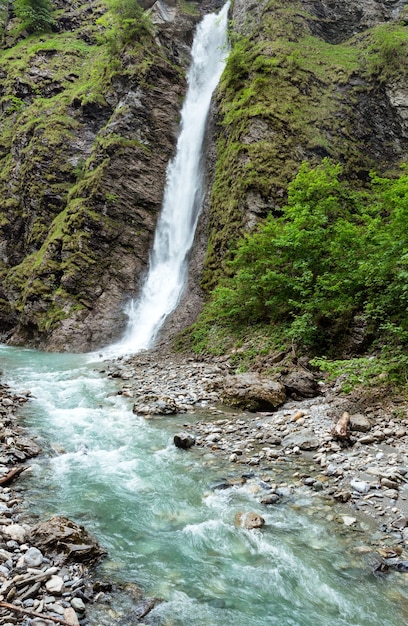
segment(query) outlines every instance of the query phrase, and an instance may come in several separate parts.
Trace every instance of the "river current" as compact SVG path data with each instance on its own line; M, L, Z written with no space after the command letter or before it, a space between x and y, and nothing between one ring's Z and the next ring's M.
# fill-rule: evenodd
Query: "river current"
M89 364L89 356L49 354L0 346L3 379L19 392L29 388L35 397L24 407L24 424L39 436L46 454L31 462L31 477L25 479L30 513L45 517L57 514L65 515L86 526L108 550L109 555L103 565L104 575L114 579L133 581L148 594L165 599L147 618L155 623L177 626L399 626L408 620L408 597L405 574L396 574L384 579L375 577L363 559L354 553L355 546L364 545L365 536L328 520L330 505L306 492L277 506L261 506L256 494L257 478L227 490L212 490L212 486L223 478L238 476L245 470L224 466L219 457L199 449L184 451L175 448L171 439L188 416L150 421L133 414L131 401L118 394L114 383L100 374L103 364ZM234 517L238 511L256 511L265 518L266 526L258 531L234 527ZM117 623L107 616L104 623L99 617L93 626Z

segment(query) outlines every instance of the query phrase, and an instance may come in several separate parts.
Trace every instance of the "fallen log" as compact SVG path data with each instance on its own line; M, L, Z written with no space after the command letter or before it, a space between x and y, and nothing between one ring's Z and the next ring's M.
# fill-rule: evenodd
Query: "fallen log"
M14 612L23 614L31 617L35 617L40 618L45 621L52 621L55 623L60 624L64 626L73 626L70 623L60 618L49 615L35 611L22 608L23 607L17 606L0 600L0 608L5 608Z
M25 467L18 467L11 470L5 475L0 478L0 486L6 486L9 484L24 471L29 468Z
M349 438L349 431L350 415L348 412L344 412L337 422L334 426L331 432L333 438L342 441L347 441Z

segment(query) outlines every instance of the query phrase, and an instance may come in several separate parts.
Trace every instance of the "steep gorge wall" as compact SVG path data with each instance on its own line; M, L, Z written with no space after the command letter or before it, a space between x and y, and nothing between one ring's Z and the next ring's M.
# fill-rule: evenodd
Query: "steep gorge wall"
M232 256L236 240L270 213L278 215L286 199L287 184L294 177L303 159L315 164L327 157L343 164L346 177L363 187L371 170L390 175L397 173L400 164L408 159L408 23L407 3L402 1L282 0L235 0L232 11L233 45L227 68L221 83L216 102L214 140L217 147L217 158L208 164L213 175L212 193L207 208L208 251L204 265L202 285L208 292L227 270L224 262Z
M54 32L38 36L13 38L13 22L9 27L1 57L0 90L1 121L0 128L0 311L2 338L16 344L35 345L49 349L82 351L101 346L119 337L125 325L123 310L125 299L136 292L145 268L164 188L166 165L173 152L177 136L180 105L185 92L185 71L189 61L189 51L197 16L178 13L172 2L160 2L151 32L141 31L140 39L118 48L109 36L105 2L58 1Z

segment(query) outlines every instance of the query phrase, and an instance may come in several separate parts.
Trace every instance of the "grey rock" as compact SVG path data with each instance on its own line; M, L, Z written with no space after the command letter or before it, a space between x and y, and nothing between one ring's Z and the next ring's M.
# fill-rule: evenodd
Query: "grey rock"
M43 555L41 551L35 547L31 547L25 552L24 556L24 560L27 566L30 567L36 567L40 566L43 561Z
M354 414L350 416L350 430L360 432L367 432L371 430L372 425L369 419L365 415L361 414Z
M256 373L246 373L233 376L228 376L224 379L223 388L221 392L222 401L229 405L253 411L267 411L275 408L283 403L286 397L285 389L283 385L269 378L263 377Z
M175 447L182 449L188 449L192 447L195 443L195 438L190 433L182 432L181 432L174 435L174 439L173 439Z

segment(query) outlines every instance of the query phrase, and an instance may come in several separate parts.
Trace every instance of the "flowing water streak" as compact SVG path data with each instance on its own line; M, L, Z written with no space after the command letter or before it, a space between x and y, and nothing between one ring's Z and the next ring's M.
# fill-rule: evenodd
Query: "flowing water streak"
M174 160L168 165L166 186L161 214L157 225L148 273L138 300L130 302L127 313L129 317L128 330L123 340L112 348L113 353L131 353L150 347L164 321L177 305L186 281L188 255L193 242L196 226L203 199L203 175L201 162L203 141L208 113L213 92L224 68L227 52L227 21L229 1L218 15L214 14L207 15L198 26L192 49L192 63L188 76L188 91L181 115L181 128Z

